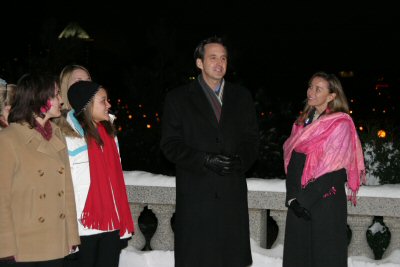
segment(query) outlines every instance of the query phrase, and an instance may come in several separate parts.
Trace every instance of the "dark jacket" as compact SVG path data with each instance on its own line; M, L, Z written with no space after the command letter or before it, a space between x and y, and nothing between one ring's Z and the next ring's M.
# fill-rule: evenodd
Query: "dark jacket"
M302 218L298 218L292 210L288 208L286 223L283 258L283 267L347 267L347 204L345 188L345 182L347 178L346 170L342 169L322 175L313 182L311 182L304 188L301 187L301 178L306 158L306 155L293 151L288 167L286 182L286 206L290 199L296 198L301 205L310 211L311 217L311 221L307 221ZM333 186L336 190L331 190Z
M248 91L243 88L229 83L225 83L222 111L219 124L198 80L187 85L171 91L166 98L162 122L162 131L161 148L167 158L176 165L176 185L175 266L182 267L212 266L241 267L250 265L252 261L249 238L249 223L247 199L247 186L244 172L250 168L257 158L259 138L254 103ZM204 157L206 152L233 155L238 154L242 160L243 170L228 176L219 176L204 167Z

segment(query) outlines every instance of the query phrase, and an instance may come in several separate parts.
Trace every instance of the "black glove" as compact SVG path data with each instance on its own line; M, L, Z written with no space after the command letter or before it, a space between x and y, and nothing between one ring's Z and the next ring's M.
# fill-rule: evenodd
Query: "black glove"
M205 156L204 166L209 169L218 174L222 176L230 174L234 172L235 162L234 158L232 157L219 154L208 154L208 152Z
M311 220L311 215L309 211L300 205L300 203L296 200L298 199L293 199L295 200L292 200L289 206L289 208L293 210L293 211L297 217L302 218L308 221Z

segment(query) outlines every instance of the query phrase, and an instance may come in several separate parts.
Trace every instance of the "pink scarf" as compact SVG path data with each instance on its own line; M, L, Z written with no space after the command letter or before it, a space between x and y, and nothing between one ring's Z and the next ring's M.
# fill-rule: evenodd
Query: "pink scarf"
M87 199L81 217L82 224L91 229L107 230L120 229L120 236L124 235L126 231L133 234L134 227L127 196L120 158L114 138L107 133L103 125L99 123L98 128L99 134L104 144L101 148L94 139L90 139L88 143L88 151L90 170L90 178L91 182Z
M297 152L306 154L306 159L301 182L303 189L310 182L318 178L324 174L344 168L346 169L347 175L347 186L350 191L348 198L356 206L356 195L361 184L365 184L365 171L363 151L353 122L351 118L348 114L339 112L322 116L317 120L306 127L294 124L292 130L290 137L286 140L283 146L284 152L284 161L285 173L287 173L287 169L293 149Z

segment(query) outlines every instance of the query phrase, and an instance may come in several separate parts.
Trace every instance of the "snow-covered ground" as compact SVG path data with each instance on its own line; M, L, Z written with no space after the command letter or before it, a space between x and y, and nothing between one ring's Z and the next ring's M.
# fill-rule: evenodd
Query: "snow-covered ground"
M121 252L121 255L119 267L131 267L135 266L140 267L174 267L174 258L173 251L159 251L161 250L141 252L132 247L128 247ZM252 267L282 267L282 260L283 246L280 245L272 249L264 249L256 245L255 241L251 240L253 261ZM363 256L349 257L348 260L348 267L400 267L400 250L396 250L382 260L373 260Z

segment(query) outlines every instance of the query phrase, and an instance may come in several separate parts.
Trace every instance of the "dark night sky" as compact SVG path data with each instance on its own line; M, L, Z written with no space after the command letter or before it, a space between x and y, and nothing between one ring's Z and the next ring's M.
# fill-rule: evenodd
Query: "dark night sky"
M359 4L328 1L280 1L279 4L271 1L249 1L239 3L211 1L187 2L178 7L176 3L164 0L161 4L151 1L140 2L143 7L128 7L127 3L122 4L118 1L109 1L105 4L94 3L88 4L71 1L62 3L38 4L33 2L8 8L14 12L1 12L8 17L7 23L2 22L0 26L3 38L0 60L6 60L12 55L17 54L26 49L26 43L46 42L45 31L50 36L58 35L69 22L76 21L93 37L95 49L99 52L95 68L101 69L98 73L114 72L133 62L137 64L146 64L146 59L156 52L153 44L149 44L149 39L157 43L159 34L166 34L168 42L163 49L174 49L174 57L170 60L185 60L192 64L192 54L195 46L201 39L215 34L224 36L228 41L231 58L231 69L247 87L272 87L270 91L285 90L282 86L293 80L306 84L308 78L314 71L321 70L336 72L342 70L354 70L356 74L365 75L382 72L399 73L400 24L397 9L383 1L369 4L360 1ZM128 4L134 6L140 3L135 1ZM6 35L8 42L3 42Z

